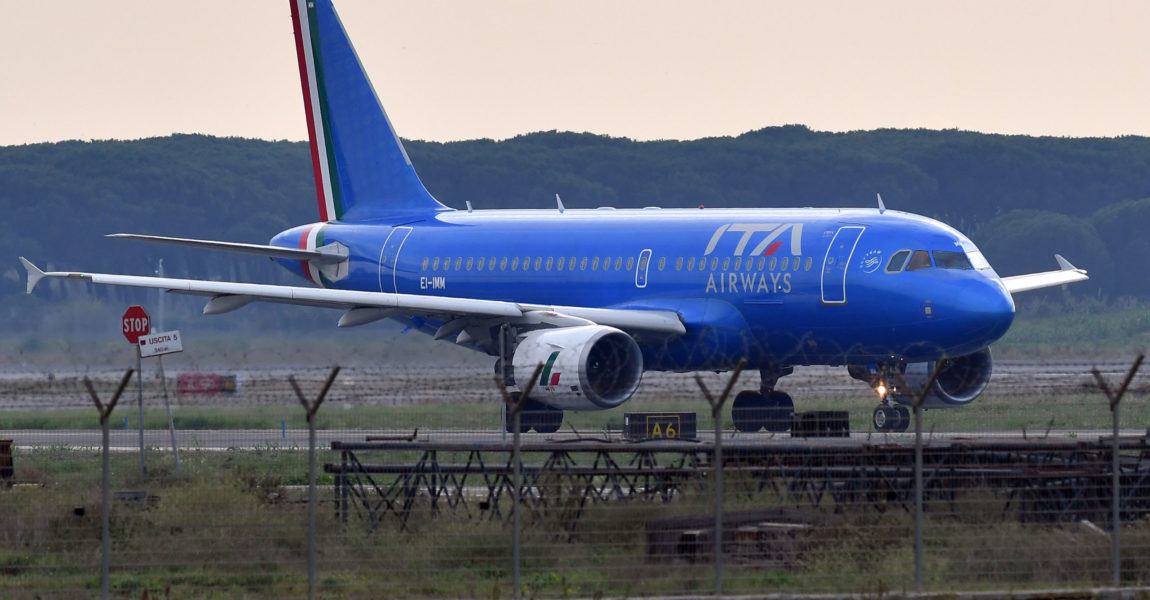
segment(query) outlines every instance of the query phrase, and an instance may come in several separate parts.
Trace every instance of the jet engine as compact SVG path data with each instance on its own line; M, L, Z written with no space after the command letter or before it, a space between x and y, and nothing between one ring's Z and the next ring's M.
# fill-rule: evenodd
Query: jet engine
M964 356L946 360L926 398L924 407L950 407L968 404L979 396L988 384L992 371L992 359L990 349L985 348L977 352ZM906 366L905 377L911 388L897 398L899 403L909 403L914 400L909 394L914 394L925 386L935 367L935 360L921 363L911 363Z
M512 359L514 378L520 388L524 388L538 366L543 365L542 370L531 393L531 398L556 408L567 410L602 410L616 407L629 399L637 389L643 372L643 359L638 345L631 336L615 328L597 325L578 326L538 330L527 334L516 346Z

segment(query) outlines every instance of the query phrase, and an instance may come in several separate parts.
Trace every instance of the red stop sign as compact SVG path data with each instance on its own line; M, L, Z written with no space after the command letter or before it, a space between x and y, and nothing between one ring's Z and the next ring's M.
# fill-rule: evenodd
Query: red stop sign
M142 306L135 305L129 307L124 314L122 320L122 327L123 333L127 340L134 345L138 345L138 337L150 333L150 319L147 313Z

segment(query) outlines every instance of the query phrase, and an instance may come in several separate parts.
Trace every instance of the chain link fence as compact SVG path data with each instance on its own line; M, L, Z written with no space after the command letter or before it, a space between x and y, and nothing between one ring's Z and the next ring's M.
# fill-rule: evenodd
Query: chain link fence
M798 411L847 411L850 435L798 437L794 433L742 433L731 428L729 401L719 411L718 437L708 393L717 404L734 374L647 374L637 396L616 411L568 414L557 434L506 433L503 394L485 364L352 367L273 368L170 366L162 380L154 360L126 384L108 415L106 453L93 396L107 409L125 376L123 368L0 373L0 465L0 596L76 597L101 595L106 559L108 594L123 597L283 596L360 597L610 597L856 593L880 597L901 592L1076 589L1144 585L1150 578L1149 374L1137 370L1120 400L1116 455L1111 403L1093 369L1117 396L1132 362L1000 362L984 396L963 408L923 411L921 429L898 433L874 432L870 416L878 398L840 369L800 368L779 383L794 396ZM649 441L627 435L626 413L694 414L694 426L675 420L677 438ZM744 373L731 392L758 386L756 373ZM104 456L110 467L106 501L101 481ZM315 448L314 485L308 475L311 448ZM137 404L143 399L143 453ZM312 446L306 407L314 409Z

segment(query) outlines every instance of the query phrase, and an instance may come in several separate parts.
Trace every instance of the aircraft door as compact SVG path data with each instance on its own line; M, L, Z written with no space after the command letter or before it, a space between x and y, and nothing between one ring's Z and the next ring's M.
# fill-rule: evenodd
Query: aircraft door
M400 251L409 234L412 232L412 228L407 226L399 226L392 229L382 248L379 263L379 284L381 292L392 293L397 293L396 270Z
M832 240L824 260L821 277L821 299L824 304L845 304L847 300L846 291L846 276L851 257L865 227L861 226L845 226L839 228Z
M635 283L637 288L645 288L647 284L648 271L649 269L652 252L650 249L644 249L640 254L636 269L635 278Z

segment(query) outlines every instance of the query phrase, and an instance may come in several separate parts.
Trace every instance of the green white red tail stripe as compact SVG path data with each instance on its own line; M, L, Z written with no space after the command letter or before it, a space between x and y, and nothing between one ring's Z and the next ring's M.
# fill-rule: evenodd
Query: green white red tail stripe
M335 168L334 149L330 134L330 119L325 90L323 85L321 52L317 30L315 7L309 0L292 0L291 6L297 53L309 137L311 157L314 171L320 220L327 222L337 220L342 217L338 179L333 172Z
M321 224L316 224L306 227L301 234L298 247L305 250L313 250L322 245L323 245L323 231L326 227ZM325 286L318 266L310 261L300 261L300 266L302 273L307 280L314 284L321 286Z

